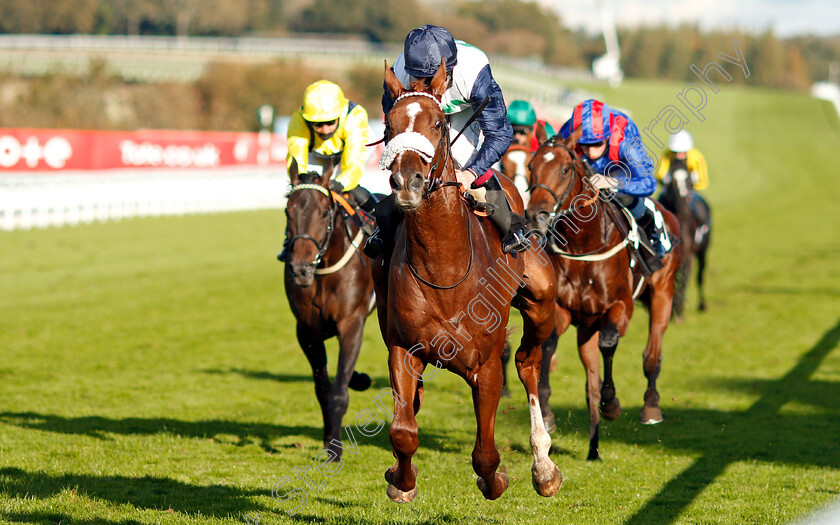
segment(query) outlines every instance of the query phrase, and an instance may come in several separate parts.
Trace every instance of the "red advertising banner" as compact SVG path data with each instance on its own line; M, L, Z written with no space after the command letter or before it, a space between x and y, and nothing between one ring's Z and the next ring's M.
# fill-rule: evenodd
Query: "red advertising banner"
M132 132L36 129L0 129L0 173L7 172L119 169L124 168L198 168L202 169L258 166L284 166L287 149L285 136L267 132L253 133L153 130L143 130Z

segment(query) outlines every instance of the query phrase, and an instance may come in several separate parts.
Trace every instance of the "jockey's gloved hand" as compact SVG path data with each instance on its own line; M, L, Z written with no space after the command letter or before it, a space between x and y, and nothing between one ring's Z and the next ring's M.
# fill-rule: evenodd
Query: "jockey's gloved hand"
M336 193L340 193L344 191L344 187L342 183L341 183L336 180L331 180L329 183L329 189L336 192Z

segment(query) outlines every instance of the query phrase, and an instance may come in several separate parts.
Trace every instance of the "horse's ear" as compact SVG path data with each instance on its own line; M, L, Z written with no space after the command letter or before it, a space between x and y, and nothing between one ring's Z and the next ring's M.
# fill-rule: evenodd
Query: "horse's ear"
M576 129L574 131L565 141L565 145L571 149L572 149L576 146L577 142L582 135L582 125Z
M331 159L327 164L323 166L323 170L320 176L316 181L317 183L326 188L328 188L333 173L334 173L337 163L335 159Z
M546 142L548 138L546 129L542 122L538 121L535 127L535 135L539 144L542 144Z
M298 165L296 159L293 158L291 163L288 167L288 172L290 180L294 186L298 180L299 176L299 170Z
M387 61L385 61L385 85L391 95L391 99L395 101L404 91L404 88L402 84L391 69L387 66Z
M441 58L441 62L438 69L430 82L431 92L434 96L440 98L445 92L447 88L447 79L445 59Z

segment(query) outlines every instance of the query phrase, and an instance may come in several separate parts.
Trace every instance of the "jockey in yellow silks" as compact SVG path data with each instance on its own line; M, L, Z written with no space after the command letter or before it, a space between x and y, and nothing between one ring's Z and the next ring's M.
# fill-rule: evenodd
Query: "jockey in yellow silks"
M359 207L371 213L377 202L367 189L359 185L368 155L366 148L370 134L367 112L362 106L348 100L339 86L327 80L320 80L305 88L302 106L292 115L287 134L288 153L287 158L287 169L296 160L299 172L315 171L322 174L325 165L340 160L332 176L329 186L332 191L348 193ZM286 260L288 238L278 260Z
M671 136L668 149L663 152L656 175L657 179L664 180L669 173L672 161L676 158L685 159L686 167L690 175L695 190L703 190L707 188L709 184L706 161L704 157L699 150L693 147L693 140L690 134L686 130L682 130Z

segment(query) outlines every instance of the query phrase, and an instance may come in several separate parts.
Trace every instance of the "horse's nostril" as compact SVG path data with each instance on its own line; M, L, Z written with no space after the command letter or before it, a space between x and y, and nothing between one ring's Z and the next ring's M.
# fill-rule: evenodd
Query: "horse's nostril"
M412 175L411 182L410 186L413 191L419 191L423 188L425 181L423 175L420 173L416 173Z
M399 183L394 176L390 176L392 177L389 177L389 183L392 190L399 191L400 187Z

